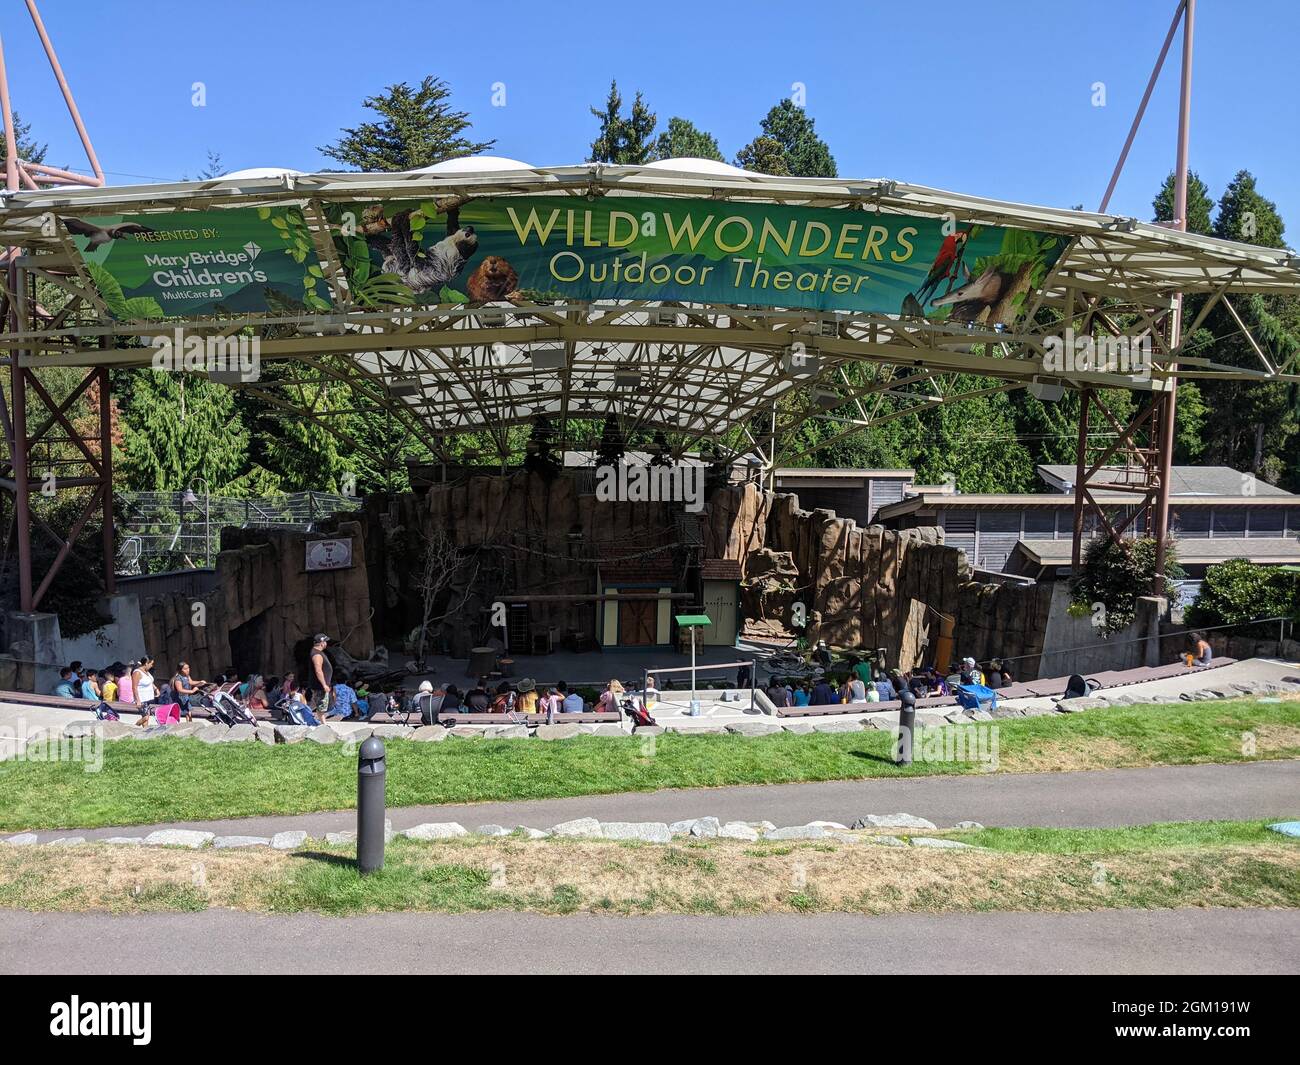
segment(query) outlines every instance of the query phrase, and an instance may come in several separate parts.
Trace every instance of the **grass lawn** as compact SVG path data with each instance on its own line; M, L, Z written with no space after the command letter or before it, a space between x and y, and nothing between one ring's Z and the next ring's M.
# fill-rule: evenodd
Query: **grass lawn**
M921 761L904 770L892 764L890 732L870 730L843 734L779 734L760 737L663 735L653 739L585 737L564 741L449 739L438 743L388 742L387 798L389 806L531 799L662 789L987 772L978 761ZM58 827L90 827L308 812L353 807L356 787L356 748L317 745L205 744L197 740L167 738L150 741L119 740L105 744L102 771L88 774L77 762L13 762L0 763L0 831ZM1037 772L1300 757L1300 699L1275 702L1240 700L1090 710L1084 713L998 721L997 772ZM1242 738L1249 732L1253 755Z
M990 849L953 851L835 841L755 842L686 839L667 845L569 839L467 838L427 843L397 838L388 847L384 870L363 879L355 870L353 849L310 842L298 851L185 849L88 844L76 847L0 847L0 906L47 910L132 912L193 911L215 906L265 913L317 912L340 915L401 910L467 912L501 909L539 912L738 914L832 912L857 913L1035 911L1057 912L1119 908L1300 907L1300 842L1264 830L1264 822L1158 824L1117 830L992 830L938 833Z

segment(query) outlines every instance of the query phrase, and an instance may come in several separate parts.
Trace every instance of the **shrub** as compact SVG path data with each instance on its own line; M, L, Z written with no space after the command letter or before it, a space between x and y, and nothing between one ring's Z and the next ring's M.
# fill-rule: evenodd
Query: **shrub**
M1072 607L1093 614L1102 635L1107 636L1128 626L1135 618L1136 598L1156 594L1156 541L1148 538L1126 541L1127 550L1118 546L1107 537L1097 537L1087 545L1082 572L1070 577ZM1170 544L1166 553L1164 573L1167 582L1183 578L1184 572L1177 563L1174 547ZM1177 597L1171 588L1166 594L1172 605ZM1101 603L1105 611L1095 611L1094 606Z
M1296 574L1255 564L1243 559L1235 559L1209 567L1198 598L1188 610L1186 618L1189 625L1201 627L1244 625L1259 618L1284 617L1296 619L1300 612L1298 599ZM1254 626L1256 634L1271 633L1273 626Z

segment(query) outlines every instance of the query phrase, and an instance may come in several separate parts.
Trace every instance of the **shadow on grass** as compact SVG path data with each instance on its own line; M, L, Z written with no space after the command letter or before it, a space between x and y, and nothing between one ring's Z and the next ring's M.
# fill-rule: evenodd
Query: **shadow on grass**
M326 852L302 851L293 852L291 858L304 859L338 867L355 867L357 863L356 857Z

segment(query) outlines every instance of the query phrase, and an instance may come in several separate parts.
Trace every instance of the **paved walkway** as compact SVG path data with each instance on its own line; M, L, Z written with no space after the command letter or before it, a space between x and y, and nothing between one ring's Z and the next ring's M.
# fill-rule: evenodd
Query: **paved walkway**
M1040 774L994 774L974 776L850 781L659 791L530 801L394 808L389 813L397 831L425 822L458 822L471 830L484 823L547 829L561 822L589 815L603 821L666 822L712 815L725 822L768 820L780 826L799 825L822 819L847 824L869 813L909 812L947 828L962 820L975 820L987 826L1107 827L1171 821L1300 817L1300 761L1267 761L1230 765L1204 765ZM243 834L269 836L279 831L305 830L314 836L356 828L354 809L321 813L173 823L148 828L192 828L224 835ZM140 828L119 827L75 831L89 839L142 832ZM38 832L41 841L69 834L66 828Z
M1294 974L1300 970L1300 910L1181 910L1056 914L906 915L867 917L848 915L743 917L546 917L508 912L471 915L391 914L344 918L309 915L268 917L225 911L165 915L41 914L0 910L0 971L7 973L169 974L192 973L515 973L1023 973Z

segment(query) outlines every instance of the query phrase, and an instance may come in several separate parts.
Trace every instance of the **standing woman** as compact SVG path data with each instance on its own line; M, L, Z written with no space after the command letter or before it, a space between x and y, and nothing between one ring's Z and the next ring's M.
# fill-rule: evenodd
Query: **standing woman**
M135 701L141 709L141 717L140 721L143 726L147 721L150 713L149 708L156 700L158 695L155 679L151 671L155 660L145 652L140 661L133 670L131 676L132 687L135 695Z

